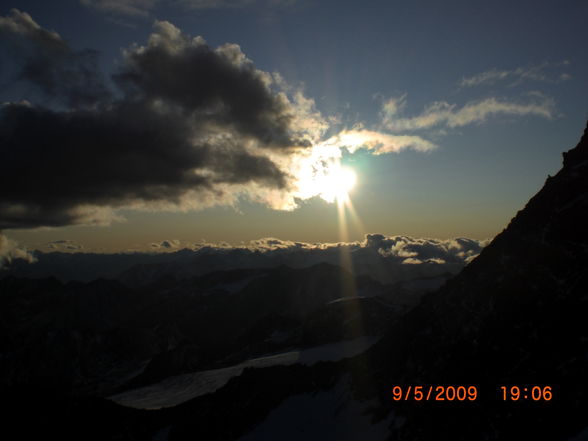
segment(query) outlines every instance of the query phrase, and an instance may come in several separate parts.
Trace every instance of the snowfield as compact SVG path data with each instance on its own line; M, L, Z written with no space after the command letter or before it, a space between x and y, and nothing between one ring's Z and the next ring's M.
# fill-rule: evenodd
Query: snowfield
M112 401L125 406L142 409L158 409L166 407L173 407L196 397L211 393L221 388L232 378L240 375L245 368L261 368L282 365L292 365L297 363L309 366L321 361L337 361L360 354L376 343L379 337L362 337L358 338L320 346L304 350L281 353L248 360L240 364L224 368L203 371L171 377L159 383L129 391L109 397Z

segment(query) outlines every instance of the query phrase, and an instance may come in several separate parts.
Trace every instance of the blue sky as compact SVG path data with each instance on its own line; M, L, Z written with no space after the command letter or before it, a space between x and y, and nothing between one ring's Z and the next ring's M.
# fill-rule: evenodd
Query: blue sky
M376 133L380 136L413 137L406 146L382 148L383 142L355 150L341 146L341 163L355 171L358 181L349 196L362 226L350 225L349 240L360 240L366 232L446 238L464 236L482 239L494 236L561 165L561 152L575 146L588 117L588 61L586 54L588 3L575 1L498 1L494 2L438 1L283 1L149 0L36 2L23 0L17 4L1 1L0 15L9 18L11 7L27 13L42 28L54 31L76 52L88 48L100 51L100 66L106 78L117 72L124 60L123 49L146 45L156 20L169 22L187 36L202 36L212 49L227 43L236 43L258 71L280 74L281 87L292 96L299 91L324 126L316 145L344 132ZM107 226L84 226L78 220L52 228L12 225L3 232L28 247L41 247L51 240L68 239L84 243L87 249L138 249L156 240L179 239L184 245L203 239L235 243L270 236L292 241L339 241L337 206L317 196L296 199L297 208L284 211L268 205L249 190L228 205L222 201L187 210L136 210L132 204L115 206L116 219ZM23 100L61 112L68 110L23 81L13 81L18 64L3 52L1 97L3 102ZM111 81L107 83L116 93L121 93Z

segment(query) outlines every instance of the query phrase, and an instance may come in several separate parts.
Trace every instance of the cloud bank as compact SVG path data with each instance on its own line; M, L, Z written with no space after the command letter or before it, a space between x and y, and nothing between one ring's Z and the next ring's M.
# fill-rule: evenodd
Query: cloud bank
M146 252L133 252L112 254L92 253L79 249L72 252L66 247L79 244L63 240L55 241L55 248L48 252L35 252L37 260L32 266L16 259L32 259L31 254L23 254L23 250L12 252L11 258L13 262L9 269L10 273L22 277L36 278L54 276L64 281L73 280L90 281L101 277L116 278L141 284L156 280L165 275L171 275L179 279L202 275L211 272L242 268L270 268L284 265L294 268L302 268L324 263L342 266L358 275L366 275L383 283L392 283L427 278L446 278L448 274L455 274L475 258L489 241L484 241L464 238L448 239L418 238L407 236L388 236L380 234L367 234L362 241L331 243L313 243L290 241L274 238L263 238L237 246L224 243L197 243L190 245L174 240L165 240L151 244ZM12 242L11 249L16 247Z
M232 246L225 244L194 244L194 258L190 258L191 267L201 258L208 270L234 268L249 268L285 265L296 268L304 267L320 263L327 263L343 266L357 274L365 274L384 283L391 283L418 278L433 277L449 273L455 274L476 257L490 241L464 238L447 239L417 238L406 236L388 236L380 234L367 234L363 241L331 243L311 243L287 241L276 238L264 238L239 246ZM350 259L342 259L342 254L348 254ZM347 267L350 261L353 267Z
M444 239L424 238L416 238L409 236L388 236L381 234L367 234L363 241L330 243L311 243L286 241L275 238L265 238L253 241L240 247L217 246L213 244L197 244L195 249L215 249L224 252L228 249L239 249L256 252L268 253L274 255L294 253L307 254L306 258L315 253L324 257L331 255L339 256L341 249L347 249L358 262L369 260L369 256L377 256L381 258L393 260L397 263L406 264L412 264L416 260L420 263L430 263L435 264L452 263L467 264L480 253L482 249L490 241L465 238Z

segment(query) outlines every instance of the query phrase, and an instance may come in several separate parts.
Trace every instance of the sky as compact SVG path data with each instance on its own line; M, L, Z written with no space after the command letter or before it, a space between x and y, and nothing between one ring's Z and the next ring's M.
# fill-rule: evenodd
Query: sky
M447 239L461 236L480 240L493 238L561 166L561 152L576 146L588 118L588 58L586 54L588 3L576 1L441 1L173 0L78 0L51 2L21 0L17 2L0 1L0 127L0 230L5 240L32 249L51 250L58 244L71 244L71 250L100 251L148 250L165 241L174 248L207 242L238 244L269 237L306 242L358 241L368 233Z

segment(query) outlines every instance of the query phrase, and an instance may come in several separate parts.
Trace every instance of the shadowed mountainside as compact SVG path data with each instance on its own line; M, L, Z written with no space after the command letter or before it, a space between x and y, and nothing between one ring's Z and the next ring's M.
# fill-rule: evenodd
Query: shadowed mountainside
M235 439L247 433L254 439L280 439L277 421L289 421L287 431L304 428L305 439L324 439L323 425L304 427L304 407L292 408L293 397L318 397L322 391L333 391L345 378L352 378L348 393L339 399L335 413L357 401L369 404L368 414L373 424L384 422L388 425L388 440L435 440L439 439L470 440L538 439L569 440L588 426L585 410L588 404L588 249L584 226L588 224L588 128L577 147L564 154L564 166L556 176L548 178L543 188L475 260L441 289L425 296L421 304L391 324L385 337L369 351L350 360L308 368L302 373L291 367L246 371L209 399L200 398L161 413L170 424L170 439L188 439L196 434L217 439ZM395 386L475 385L478 389L478 400L461 402L439 402L393 401L391 390ZM553 397L550 401L534 401L529 398L517 401L503 400L501 387L515 385L531 390L533 386L552 387ZM209 415L207 420L196 415ZM324 426L330 424L325 416ZM274 381L276 374L282 381Z

